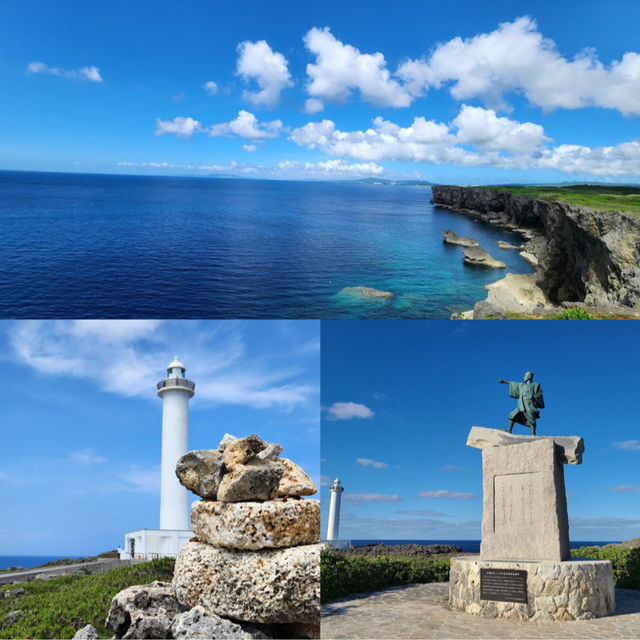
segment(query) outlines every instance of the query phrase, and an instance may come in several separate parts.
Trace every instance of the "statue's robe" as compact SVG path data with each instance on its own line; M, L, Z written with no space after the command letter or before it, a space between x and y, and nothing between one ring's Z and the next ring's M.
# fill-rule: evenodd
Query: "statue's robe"
M542 391L540 383L530 381L526 382L509 382L509 391L510 397L518 399L517 408L510 413L509 419L514 422L532 428L536 427L536 420L540 415L539 409L544 407L544 403Z

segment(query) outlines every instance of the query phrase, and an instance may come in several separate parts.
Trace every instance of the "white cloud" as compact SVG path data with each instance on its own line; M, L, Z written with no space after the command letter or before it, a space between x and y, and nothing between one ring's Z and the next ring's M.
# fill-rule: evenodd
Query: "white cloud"
M628 440L626 441L613 442L613 446L625 450L635 450L640 451L640 440Z
M371 459L357 458L356 463L362 466L368 466L379 469L388 468L388 464L384 462L376 461Z
M529 122L521 123L505 117L497 117L495 110L463 105L459 114L451 124L458 129L456 137L458 142L464 145L471 145L483 151L504 151L515 154L529 154L538 151L542 145L551 139L544 135L543 126Z
M320 179L327 180L360 178L381 175L384 171L383 167L373 162L359 163L350 163L340 159L332 159L327 161L309 162L284 160L273 166L265 166L261 164L254 164L240 163L233 161L226 165L206 164L180 164L150 161L144 162L120 161L114 166L147 170L181 170L186 171L213 172L230 175L259 175L273 179ZM244 150L250 152L252 147L258 148L259 144L249 144L241 146Z
M69 334L83 338L87 337L111 344L126 343L136 339L145 337L151 335L158 327L162 322L158 320L98 320L77 320L69 325Z
M345 492L343 496L342 503L350 505L356 505L375 502L378 503L383 503L398 502L403 499L397 495L390 494L370 493L355 493Z
M500 24L496 30L465 39L458 37L437 46L428 58L407 61L398 68L397 73L413 96L423 95L432 87L436 89L452 81L451 94L457 100L480 98L491 106L506 108L504 94L510 92L523 93L530 103L548 110L558 108L572 109L594 106L616 109L626 115L640 115L640 54L627 51L620 60L615 60L607 67L598 58L592 49L581 50L571 60L561 55L553 41L541 35L533 18L526 16Z
M287 411L300 407L313 406L317 395L317 381L308 375L297 351L295 335L289 337L286 349L279 345L266 345L262 350L247 352L242 324L233 322L217 322L200 326L194 324L184 338L176 337L175 323L164 321L129 320L125 321L88 320L47 322L27 321L15 323L10 333L10 342L17 361L43 374L90 380L104 391L127 397L155 397L155 382L163 377L166 364L178 353L191 372L196 372L197 401L219 404L230 404Z
M592 148L578 145L549 146L550 140L544 133L542 126L529 122L520 122L504 117L497 117L495 110L463 105L458 115L449 125L417 116L409 126L404 127L379 117L373 119L373 127L365 130L345 131L337 129L333 121L326 119L319 122L310 122L291 131L289 139L298 145L333 155L371 162L379 162L384 160L461 166L490 166L503 169L549 169L575 175L593 175L605 177L637 177L640 173L640 139L612 146Z
M390 76L383 53L364 54L354 47L344 43L335 38L328 28L321 29L313 28L304 37L304 42L308 50L316 56L316 62L308 64L306 69L310 80L306 86L307 93L317 101L306 105L319 112L320 99L338 102L347 100L352 90L359 90L362 100L381 107L408 107L412 100L411 94Z
M243 42L238 45L237 75L241 76L246 83L254 79L261 90L256 92L248 91L243 91L243 97L258 106L275 107L280 99L280 93L285 89L293 85L288 68L288 63L285 57L280 53L273 51L266 41L262 40L257 42Z
M534 158L525 158L525 168L535 168L552 169L571 174L588 174L605 177L618 177L629 176L635 179L640 175L640 138L632 141L612 146L591 148L579 145L562 145L546 150Z
M439 539L480 538L481 521L460 521L452 522L431 518L419 517L410 519L405 517L385 518L361 516L346 511L341 517L341 531L345 537L356 538L381 539L387 538L394 539L410 538L415 539L435 538Z
M431 510L399 510L395 512L403 515L411 515L429 517L456 517L449 514L444 513Z
M79 463L83 465L89 465L107 462L107 459L103 457L95 455L91 448L87 448L81 450L70 453L69 458L70 456L71 461Z
M259 122L255 115L245 110L240 110L237 117L233 121L216 124L210 127L209 134L212 137L235 135L243 138L253 140L261 140L278 137L283 128L282 122L278 120L267 122Z
M307 403L316 390L313 386L302 384L275 384L273 380L263 377L255 372L248 375L236 374L218 378L210 382L200 382L198 386L200 397L218 403L244 405L260 408L278 407L289 408Z
M168 134L173 134L181 138L189 138L203 129L200 122L190 117L176 117L170 121L165 121L158 118L156 120L156 124L155 135L158 136Z
M410 126L403 127L377 116L373 122L373 127L366 130L348 131L337 130L333 121L311 122L291 132L290 139L297 144L312 149L317 148L327 154L354 158L364 161L394 160L412 162L429 162L437 164L444 162L462 162L465 157L475 157L469 152L454 145L455 137L446 124L429 121L422 117L416 117Z
M434 491L421 491L417 494L419 498L434 499L461 499L465 500L470 499L477 498L477 495L469 492L452 492L448 490L436 490Z
M219 90L217 83L213 81L207 81L203 86L204 89L206 93L210 96L216 95L218 92L218 88Z
M349 178L373 176L382 174L384 170L382 166L372 162L362 163L348 163L341 159L331 159L333 160L321 161L315 163L296 161L282 161L278 163L277 170L287 175L308 178L331 178L342 177Z
M304 109L305 113L314 114L320 112L324 110L324 106L323 102L315 98L310 98L305 101Z
M331 485L333 481L331 477L326 475L321 475L320 478L320 485L323 486L329 486ZM1 473L0 477L2 477Z
M159 469L143 469L132 465L130 469L116 476L126 484L118 488L126 491L130 491L154 494L160 494L161 477Z
M84 66L75 70L66 70L55 67L51 67L41 62L34 61L28 64L26 71L31 74L47 74L62 77L67 79L100 83L104 82L99 70L96 66Z
M254 152L257 150L257 146L253 144L244 144L240 146L244 151L249 152Z
M611 488L610 491L614 492L619 493L625 492L640 493L640 485L619 485Z
M620 530L625 529L630 529L633 534L635 534L640 524L640 518L608 517L600 518L570 518L570 526L572 531L581 530L588 531L605 529L610 532L615 532L615 534L609 533L606 535L615 536L620 540Z
M327 415L327 419L332 421L339 420L362 419L371 418L375 415L373 411L364 405L352 402L336 402L326 410Z

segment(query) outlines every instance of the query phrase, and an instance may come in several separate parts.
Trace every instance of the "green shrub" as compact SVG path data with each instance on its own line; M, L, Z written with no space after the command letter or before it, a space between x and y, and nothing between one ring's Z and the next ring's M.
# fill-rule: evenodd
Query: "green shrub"
M593 315L589 313L578 307L570 308L564 310L558 315L558 319L571 320L589 320L593 319Z
M121 590L129 586L157 581L171 582L175 560L171 558L162 558L153 561L111 569L101 574L89 575L68 575L43 581L39 580L19 584L26 590L24 594L0 599L0 638L72 638L77 630L88 624L93 624L101 638L110 638L114 634L105 627L105 620L113 597ZM21 614L13 625L6 625L6 614L14 610L20 610ZM4 591L15 588L16 584L0 587Z
M359 557L347 557L335 551L328 551L321 554L321 601L323 602L350 594L375 591L394 586L419 583L440 582L448 580L449 574L449 558L430 559L409 557L392 558L388 557L371 558Z
M591 558L607 560L611 561L613 568L614 583L616 587L623 588L640 590L640 547L630 548L615 546L606 546L604 547L582 547L571 551L572 557Z

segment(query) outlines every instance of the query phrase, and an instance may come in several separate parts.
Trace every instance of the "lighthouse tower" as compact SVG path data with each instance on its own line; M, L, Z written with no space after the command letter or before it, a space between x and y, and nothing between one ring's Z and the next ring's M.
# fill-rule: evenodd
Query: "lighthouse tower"
M176 464L179 458L188 453L188 401L194 394L195 383L185 378L186 367L176 358L167 366L167 377L157 384L157 394L163 400L162 423L161 493L160 529L189 530L189 498L187 489L180 484L175 473Z
M340 482L339 478L336 478L330 487L331 496L328 527L327 540L338 540L340 509L341 495L344 489Z
M120 559L151 559L163 556L176 556L182 547L193 535L190 529L189 504L189 495L187 489L180 485L175 473L176 464L179 458L188 452L188 401L194 395L195 383L185 378L186 368L176 357L168 366L166 378L157 383L157 393L163 402L162 420L161 489L160 512L160 529L140 529L125 533L124 548L120 549Z

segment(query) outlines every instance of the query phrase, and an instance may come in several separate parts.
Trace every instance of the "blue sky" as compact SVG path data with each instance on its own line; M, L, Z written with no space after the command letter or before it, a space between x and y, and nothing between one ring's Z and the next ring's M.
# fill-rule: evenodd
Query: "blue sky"
M285 179L337 179L381 176L461 183L525 181L640 181L640 48L637 37L640 7L636 1L499 1L486 3L464 0L448 3L362 1L310 3L293 2L128 2L5 0L0 28L0 169L246 176Z
M571 540L622 540L640 536L640 508L638 411L635 404L640 356L639 324L616 321L425 322L327 321L322 323L322 445L322 533L326 535L330 482L338 475L344 485L340 537L347 539L479 539L482 510L482 473L481 452L464 444L471 426L505 428L515 403L498 379L521 381L525 371L532 370L542 386L546 406L538 422L539 435L578 435L585 439L585 451L582 465L564 465ZM517 425L513 432L527 434L529 430Z
M92 555L122 545L125 531L159 527L159 484L162 404L154 384L166 376L166 367L176 353L187 368L187 377L196 383L195 395L190 401L189 448L216 448L225 431L240 437L252 433L283 446L283 455L300 464L319 485L319 321L122 321L0 321L0 358L5 374L0 401L1 434L0 467L0 555Z

